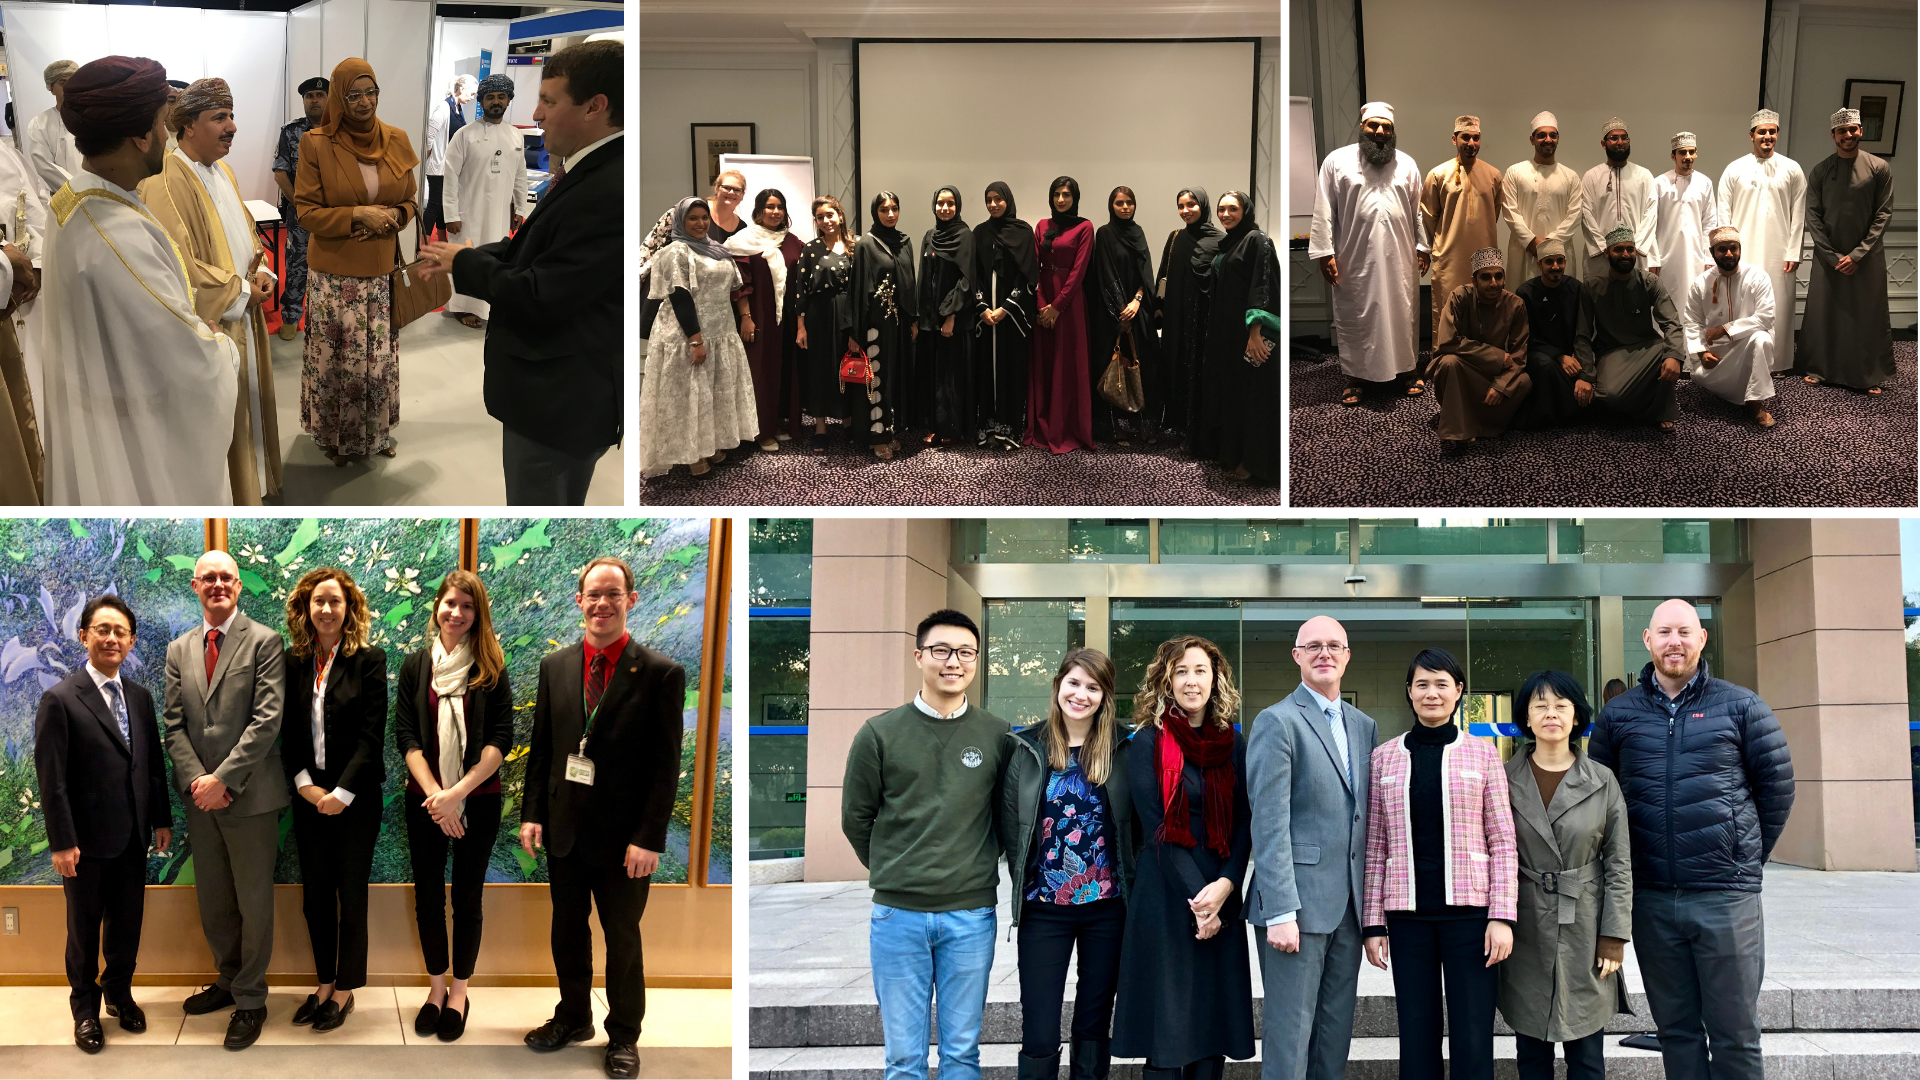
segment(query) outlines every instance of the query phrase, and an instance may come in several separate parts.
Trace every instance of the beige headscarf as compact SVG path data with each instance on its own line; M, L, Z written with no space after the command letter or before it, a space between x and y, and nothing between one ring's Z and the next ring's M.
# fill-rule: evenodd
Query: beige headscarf
M438 634L434 635L432 647L432 686L437 698L438 773L443 790L457 784L465 772L466 729L464 703L469 674L474 662L470 631L451 654L446 650ZM464 801L455 809L464 824Z

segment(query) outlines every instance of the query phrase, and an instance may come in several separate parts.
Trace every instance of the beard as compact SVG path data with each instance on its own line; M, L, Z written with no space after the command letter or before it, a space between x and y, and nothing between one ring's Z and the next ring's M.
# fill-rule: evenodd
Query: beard
M1391 163L1395 158L1397 150L1397 135L1387 137L1383 142L1369 135L1363 134L1359 144L1363 158L1370 165L1381 166Z
M143 159L149 176L156 175L163 171L167 153L167 147L165 138L151 139L149 148Z
M1624 164L1630 156L1630 147L1609 147L1605 152L1610 164L1617 166Z
M484 109L484 114L487 119L491 121L500 121L503 117L508 108L502 104L498 106L488 107Z
M1740 255L1732 255L1723 257L1716 255L1714 261L1717 267L1724 273L1730 274L1736 272L1740 264Z
M1625 258L1619 258L1609 257L1609 264L1615 272L1626 274L1631 272L1637 264L1637 256L1630 256Z

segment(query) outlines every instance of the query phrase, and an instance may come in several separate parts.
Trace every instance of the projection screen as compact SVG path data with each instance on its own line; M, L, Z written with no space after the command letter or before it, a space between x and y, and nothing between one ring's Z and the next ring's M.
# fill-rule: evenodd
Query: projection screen
M1233 41L855 42L859 205L845 208L867 228L872 194L884 189L899 193L903 205L899 227L919 243L934 221L931 206L937 187L956 183L962 190L962 215L971 226L987 219L982 195L988 183L1002 179L1012 188L1020 217L1038 226L1048 218L1047 187L1057 175L1073 176L1081 189L1080 213L1098 226L1106 224L1105 198L1116 185L1132 187L1141 205L1137 213L1155 260L1168 233L1182 226L1175 207L1178 189L1199 184L1215 199L1227 189L1252 190L1256 41ZM1257 220L1270 230L1274 192L1261 192Z

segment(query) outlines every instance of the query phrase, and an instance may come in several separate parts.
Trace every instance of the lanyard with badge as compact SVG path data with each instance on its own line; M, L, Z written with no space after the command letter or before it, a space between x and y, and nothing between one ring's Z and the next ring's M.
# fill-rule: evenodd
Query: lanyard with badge
M594 762L584 755L592 727L598 711L604 704L604 695L602 701L596 704L594 711L588 715L586 725L576 752L568 755L565 771L565 780L591 786L594 782L595 768Z
M502 165L501 160L503 151L496 150L491 160L490 175L497 176L501 175L502 171Z

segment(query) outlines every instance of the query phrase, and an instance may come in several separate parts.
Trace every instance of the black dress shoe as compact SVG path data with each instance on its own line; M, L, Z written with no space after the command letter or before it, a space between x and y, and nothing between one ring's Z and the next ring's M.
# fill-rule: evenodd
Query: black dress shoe
M214 984L203 987L201 991L187 998L183 1004L184 1011L189 1015L201 1015L211 1013L221 1009L234 1007L236 1003L230 992Z
M442 1008L430 1001L421 1006L414 1023L414 1029L417 1035L424 1037L432 1036L436 1033Z
M104 1034L100 1022L95 1017L75 1022L74 1040L77 1047L90 1054L100 1053L104 1046Z
M441 1010L437 1025L437 1036L440 1041L447 1042L456 1041L463 1035L471 1009L471 1000L470 995L462 1012L456 1013L450 1008Z
M116 1004L111 1002L106 1005L106 1011L109 1016L118 1018L119 1025L123 1030L133 1033L141 1033L147 1031L147 1022L144 1012L138 1004L129 999L125 1002Z
M525 1036L524 1043L537 1051L548 1052L560 1049L573 1043L591 1039L595 1034L595 1027L591 1021L579 1027L575 1027L557 1017L551 1019Z
M317 1032L330 1031L338 1028L344 1023L345 1017L353 1011L354 999L350 991L345 1006L341 1006L337 998L331 998L317 1009L312 1022L313 1030Z
M636 1045L631 1043L609 1042L605 1056L605 1071L610 1078L637 1078L639 1064Z
M242 1050L250 1046L259 1038L267 1016L267 1010L262 1007L255 1009L237 1009L232 1013L224 1043L226 1049L234 1051Z
M310 994L296 1010L291 1019L293 1025L304 1025L311 1024L320 1005L317 995Z

